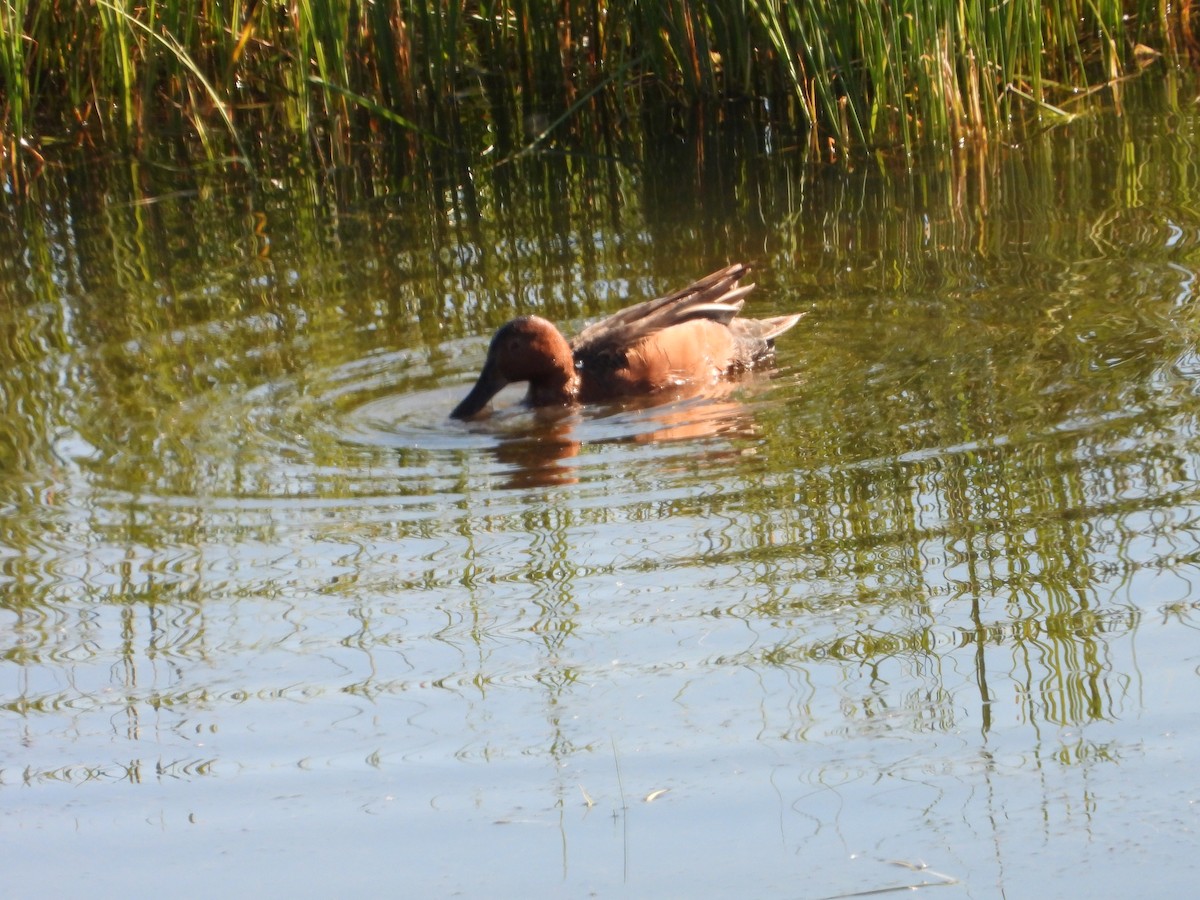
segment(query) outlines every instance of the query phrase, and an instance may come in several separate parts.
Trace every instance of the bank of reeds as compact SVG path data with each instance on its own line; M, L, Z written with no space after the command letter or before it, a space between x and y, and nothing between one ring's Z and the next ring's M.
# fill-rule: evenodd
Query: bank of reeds
M1193 40L1190 0L524 0L0 0L0 122L5 168L11 179L32 172L55 142L118 142L138 149L166 134L192 134L211 158L237 155L248 163L274 141L301 139L318 159L333 163L347 159L356 140L390 130L410 147L434 140L478 155L485 146L463 147L458 118L465 105L483 111L494 157L554 141L584 140L634 119L645 104L689 106L734 100L739 114L763 116L823 153L845 154L857 148L914 149L1002 135L1016 121L1059 112L1079 92L1118 81L1150 47L1175 54Z

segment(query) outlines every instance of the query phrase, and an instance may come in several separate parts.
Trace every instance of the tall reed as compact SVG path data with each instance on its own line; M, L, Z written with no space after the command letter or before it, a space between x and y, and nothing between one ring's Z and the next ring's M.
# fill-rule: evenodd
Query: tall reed
M262 156L273 141L298 141L323 163L346 162L357 140L390 128L412 147L432 137L474 157L487 150L495 156L553 140L591 145L651 98L681 107L738 100L737 109L803 135L812 148L839 155L865 149L915 150L1001 136L1017 121L1057 113L1081 90L1114 83L1130 70L1139 43L1167 51L1196 45L1191 0L800 0L290 0L3 0L0 4L0 133L8 175L15 178L57 140L116 142L142 149L173 123L191 130L207 155ZM463 147L458 110L482 97L494 145Z

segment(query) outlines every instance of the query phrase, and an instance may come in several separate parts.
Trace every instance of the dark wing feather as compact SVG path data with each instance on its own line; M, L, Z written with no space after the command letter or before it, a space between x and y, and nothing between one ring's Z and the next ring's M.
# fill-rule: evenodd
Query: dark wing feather
M570 343L576 359L620 355L648 336L681 323L697 319L708 319L727 325L740 313L746 295L753 289L754 285L739 286L738 280L750 271L746 265L736 264L711 274L675 293L634 305L583 329Z

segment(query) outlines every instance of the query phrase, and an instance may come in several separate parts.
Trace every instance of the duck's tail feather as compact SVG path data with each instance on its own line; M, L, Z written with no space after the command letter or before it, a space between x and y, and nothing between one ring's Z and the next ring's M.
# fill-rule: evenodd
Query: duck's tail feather
M772 341L778 336L795 326L805 314L804 312L765 318L758 320L765 327L761 335L766 341Z

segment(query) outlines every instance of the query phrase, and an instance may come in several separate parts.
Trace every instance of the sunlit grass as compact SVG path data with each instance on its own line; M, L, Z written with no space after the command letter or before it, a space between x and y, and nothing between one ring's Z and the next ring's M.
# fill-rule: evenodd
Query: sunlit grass
M887 4L864 0L482 0L475 4L353 0L92 0L4 0L0 5L0 133L6 170L14 180L58 140L125 145L142 151L160 135L188 130L211 160L237 155L244 163L272 143L291 141L322 164L345 164L356 142L385 128L410 147L432 136L471 155L487 151L496 159L546 141L546 125L565 142L587 143L599 132L617 129L649 99L685 108L737 100L738 115L756 116L798 136L795 144L830 159L868 149L907 153L1001 137L1017 123L1060 113L1064 103L1088 88L1114 83L1133 68L1141 44L1166 53L1169 64L1191 37L1191 3L1162 0L909 0ZM460 147L459 114L463 105L482 103L499 147Z

